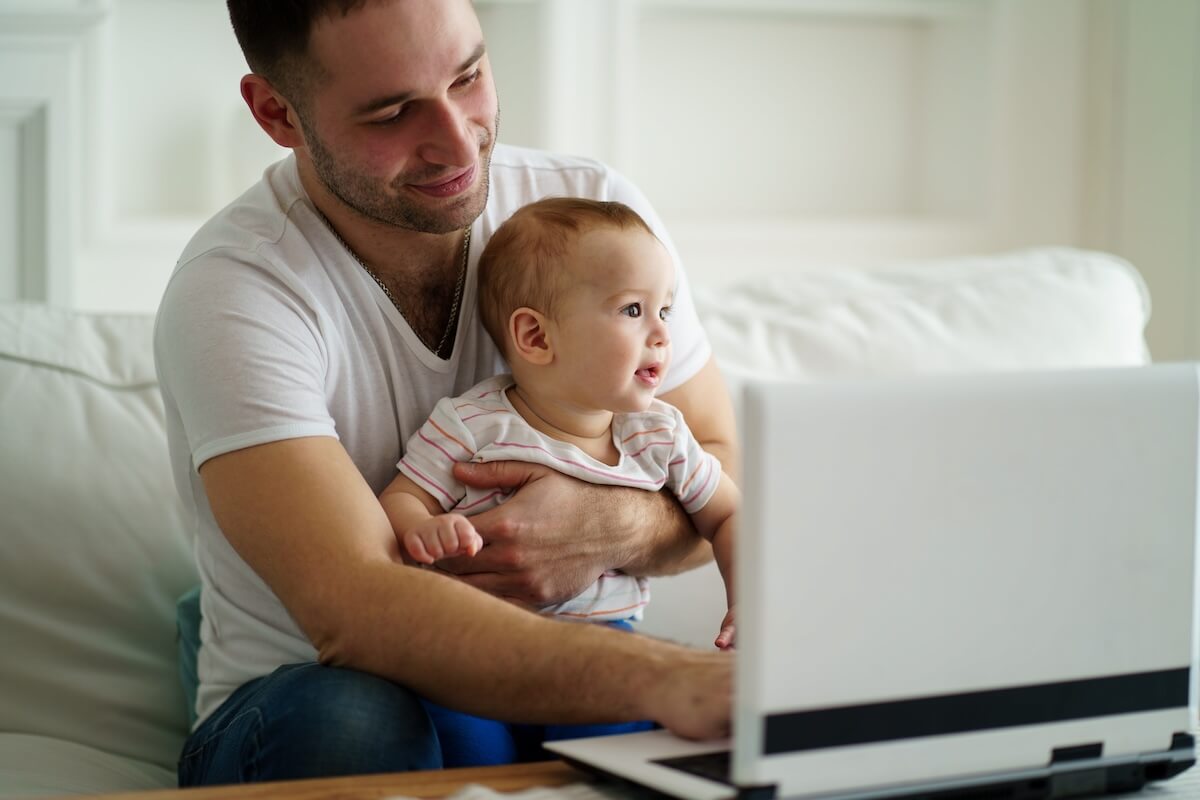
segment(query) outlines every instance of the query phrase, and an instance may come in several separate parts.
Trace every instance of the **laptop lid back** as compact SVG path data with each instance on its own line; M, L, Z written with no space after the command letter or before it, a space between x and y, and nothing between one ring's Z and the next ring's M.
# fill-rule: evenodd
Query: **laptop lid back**
M815 796L847 789L935 784L1069 760L1126 758L1171 749L1172 733L1189 731L1197 496L1197 372L1193 364L1127 369L974 375L810 384L755 382L745 388L743 510L738 546L738 658L733 778L740 785L775 784L784 796Z

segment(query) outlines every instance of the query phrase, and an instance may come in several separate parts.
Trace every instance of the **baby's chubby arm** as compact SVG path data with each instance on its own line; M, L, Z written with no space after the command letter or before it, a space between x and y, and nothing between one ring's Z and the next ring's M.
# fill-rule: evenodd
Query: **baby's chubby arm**
M694 525L699 533L711 543L714 555L725 585L729 611L722 622L720 631L714 642L717 647L723 650L733 646L735 638L733 543L734 518L741 501L740 491L730 477L723 473L717 488L706 504L691 516Z
M444 513L436 498L403 474L399 474L379 496L379 500L391 524L403 554L413 561L423 564L431 564L443 558L462 555L474 556L483 545L482 538L464 514Z

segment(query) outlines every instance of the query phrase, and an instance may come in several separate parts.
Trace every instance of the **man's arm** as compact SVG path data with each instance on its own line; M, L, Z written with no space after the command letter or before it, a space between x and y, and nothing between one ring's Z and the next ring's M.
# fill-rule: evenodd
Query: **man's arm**
M725 735L728 730L731 662L718 654L704 654L597 626L555 622L524 611L441 574L400 565L397 543L383 509L340 444L330 437L313 437L266 444L215 457L199 470L215 517L228 541L275 593L317 649L322 663L355 668L399 682L437 703L476 714L520 721L573 723L654 719L682 735L697 738Z
M620 569L635 575L658 575L682 572L708 562L712 557L711 548L695 531L687 514L669 492L650 493L642 490L593 485L570 478L543 467L515 462L497 462L455 465L455 478L478 488L519 488L511 500L471 520L488 545L471 559L451 559L439 563L439 567L459 575L465 581L488 592L540 607L577 595L607 569ZM737 467L734 415L726 387L713 359L685 384L663 395L662 399L679 408L698 442L721 460L727 473Z

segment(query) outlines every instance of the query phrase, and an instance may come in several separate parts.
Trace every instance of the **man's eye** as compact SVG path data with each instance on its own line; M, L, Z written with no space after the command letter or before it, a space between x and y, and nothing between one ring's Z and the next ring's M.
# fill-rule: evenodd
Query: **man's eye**
M673 311L673 306L664 306L659 312L659 316L661 320L665 321L672 315Z
M622 308L620 313L632 318L640 318L642 314L641 303L632 303Z
M459 79L455 85L462 87L468 86L476 81L480 75L480 69L476 68L475 70Z
M379 118L372 120L370 124L377 125L388 125L399 121L404 118L407 114L409 108L408 104L400 107L387 117Z

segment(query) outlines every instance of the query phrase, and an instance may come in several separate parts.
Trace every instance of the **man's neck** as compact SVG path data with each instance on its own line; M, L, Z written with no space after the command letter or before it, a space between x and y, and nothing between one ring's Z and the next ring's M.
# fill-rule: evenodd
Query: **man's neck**
M440 235L421 233L373 221L350 209L329 191L316 175L308 159L298 158L300 181L309 198L353 257L382 288L415 335L428 350L445 359L453 352L466 272L466 244L462 230Z

